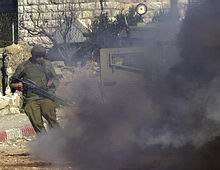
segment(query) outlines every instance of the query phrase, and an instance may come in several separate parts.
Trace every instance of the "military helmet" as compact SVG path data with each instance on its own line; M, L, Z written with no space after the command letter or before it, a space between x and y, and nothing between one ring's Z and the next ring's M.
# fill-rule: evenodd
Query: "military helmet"
M46 49L41 45L34 45L31 51L32 56L37 57L44 57L46 54Z

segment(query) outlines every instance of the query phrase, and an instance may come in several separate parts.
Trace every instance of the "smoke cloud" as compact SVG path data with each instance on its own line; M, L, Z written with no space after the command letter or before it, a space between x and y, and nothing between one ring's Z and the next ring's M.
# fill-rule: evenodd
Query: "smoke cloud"
M144 89L138 88L123 87L110 92L112 96L104 103L98 84L98 81L82 80L75 81L72 89L73 93L73 100L78 101L79 111L77 114L69 113L69 120L63 129L53 130L33 143L32 148L33 155L39 158L50 161L69 162L75 167L80 170L128 170L129 168L133 170L139 170L143 166L147 169L168 170L184 169L180 162L176 159L172 159L173 152L179 153L176 149L191 146L190 150L193 151L193 148L199 147L220 135L220 117L219 113L220 93L219 89L220 79L220 27L219 20L220 2L217 0L207 0L199 5L189 9L182 24L177 38L181 59L179 60L178 56L168 56L173 59L168 62L167 71L159 70L159 76L155 81L147 81ZM172 161L172 165L165 161L161 161L157 164L155 160L163 160L169 156ZM149 79L149 68L146 68L145 74L145 78ZM181 161L184 152L180 149L182 154L177 156ZM161 26L161 32L170 30L165 30ZM152 57L157 52L153 51ZM172 148L172 154L169 148ZM178 59L178 63L174 62Z

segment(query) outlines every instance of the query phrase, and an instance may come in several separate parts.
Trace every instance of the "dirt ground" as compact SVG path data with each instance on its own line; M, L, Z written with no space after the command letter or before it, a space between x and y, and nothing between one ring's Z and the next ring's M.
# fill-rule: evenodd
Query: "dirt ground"
M219 156L220 150L220 138L217 139L208 143L201 147L196 149L190 146L186 146L179 149L159 149L159 150L152 148L152 149L137 153L135 159L134 156L129 167L121 170L187 170L219 170L220 168ZM29 153L28 147L28 143L34 139L21 139L19 140L0 143L0 170L76 170L76 168L71 167L68 163L60 165L59 164L55 165L49 162L34 159Z
M1 143L0 144L0 170L75 170L67 164L63 165L53 165L52 163L43 161L37 160L31 157L28 150L28 144L29 140L21 139L20 140Z

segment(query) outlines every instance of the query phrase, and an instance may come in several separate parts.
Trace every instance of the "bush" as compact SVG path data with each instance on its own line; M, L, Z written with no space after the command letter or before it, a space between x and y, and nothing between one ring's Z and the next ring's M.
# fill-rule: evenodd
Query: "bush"
M90 27L91 31L89 35L88 46L92 47L92 51L96 51L96 55L98 50L99 51L100 48L112 48L117 47L121 45L119 40L120 38L119 36L124 30L127 34L129 26L136 26L138 22L143 22L143 18L140 15L136 14L135 10L134 8L130 8L128 13L125 14L121 12L114 17L112 18L111 19L107 13L103 13L93 21Z

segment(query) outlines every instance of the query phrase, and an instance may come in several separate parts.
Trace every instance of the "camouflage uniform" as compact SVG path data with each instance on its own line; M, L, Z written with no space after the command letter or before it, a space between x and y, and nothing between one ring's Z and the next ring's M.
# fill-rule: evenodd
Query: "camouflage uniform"
M43 48L36 46L38 47L33 47L32 52L32 56L29 60L22 63L18 66L10 81L10 86L12 90L12 92L15 91L15 82L13 82L13 78L19 78L29 79L33 81L40 87L44 89L47 89L49 92L54 93L58 84L58 78L51 63L47 60L43 58L42 58L38 61L36 61L34 56L33 55L37 54L38 50L43 50L42 54L38 54L42 55L47 52L42 49ZM34 129L37 133L44 132L45 132L45 128L43 124L43 122L42 115L48 122L48 124L50 128L59 127L58 123L56 119L56 115L55 111L56 107L56 103L55 103L49 99L42 97L27 91L24 89L23 93L24 99L24 104L23 106L24 110L28 117ZM52 80L52 87L48 88L47 84L49 80Z

